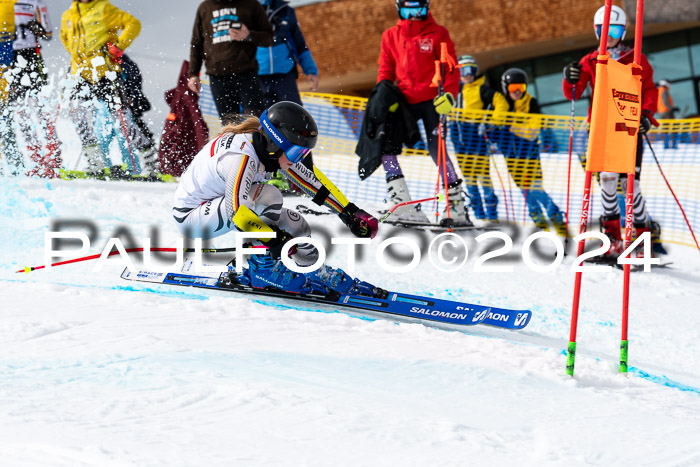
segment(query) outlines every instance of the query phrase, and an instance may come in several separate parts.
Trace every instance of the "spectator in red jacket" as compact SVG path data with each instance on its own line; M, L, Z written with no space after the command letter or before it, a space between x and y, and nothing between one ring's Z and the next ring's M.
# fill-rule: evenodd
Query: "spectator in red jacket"
M412 115L418 120L422 120L428 137L428 148L433 160L437 162L439 113L448 113L452 108L453 96L459 92L459 73L457 69L448 72L444 78L444 96L438 96L438 89L431 85L435 71L434 62L440 59L440 43L446 43L448 51L456 63L455 47L446 28L437 24L429 11L429 0L396 0L396 6L399 17L398 23L384 32L382 38L377 82L384 80L394 82L405 97ZM390 204L394 205L411 200L410 195L396 155L383 155L382 161L386 174ZM447 158L446 163L452 219L459 225L470 224L462 194L461 185L451 160ZM428 222L427 217L420 210L420 205L413 204L396 210L389 220L408 222Z
M640 186L640 180L643 151L643 137L656 122L652 117L656 113L658 93L653 78L653 70L646 57L643 53L641 57L642 75L642 113L638 135L635 174L633 221L637 236L650 230L650 220ZM611 246L606 255L612 262L623 252L624 246L621 235L620 210L617 194L618 178L620 178L622 190L626 191L627 177L616 173L601 172L600 178L603 208L601 219L601 228L611 241ZM591 103L595 80L595 70L598 53L597 48L577 62L572 62L564 68L563 91L566 99L579 99L590 83L591 89ZM617 6L612 6L607 43L607 50L611 58L623 64L629 64L633 62L634 50L622 42L624 38L627 20L624 10ZM605 7L603 5L596 13L594 19L594 29L597 37L600 37L604 20ZM592 110L589 106L589 119ZM637 256L642 254L639 248ZM572 94L575 85L575 95Z

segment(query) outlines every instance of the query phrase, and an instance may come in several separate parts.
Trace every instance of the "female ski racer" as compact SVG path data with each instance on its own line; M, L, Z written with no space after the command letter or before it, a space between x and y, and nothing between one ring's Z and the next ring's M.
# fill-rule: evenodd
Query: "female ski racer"
M213 238L234 230L246 232L275 232L275 238L259 240L268 248L267 254L253 255L248 259L248 268L236 278L239 282L256 287L273 287L293 293L328 292L375 294L377 290L369 284L353 279L341 270L323 266L312 273L302 274L291 271L280 260L282 246L293 237L310 237L310 228L305 219L297 212L283 207L283 197L278 188L265 182L273 172L279 171L293 183L312 197L315 203L327 206L338 213L341 220L355 236L372 238L377 234L378 220L354 204L339 200L319 179L326 179L316 167L310 170L301 161L315 147L318 131L314 119L302 106L286 100L273 105L258 118L251 116L239 123L226 125L219 136L203 147L183 174L175 193L172 213L182 234L188 237ZM301 243L290 249L290 257L301 267L316 264L318 252L311 244ZM329 181L325 183L334 190Z

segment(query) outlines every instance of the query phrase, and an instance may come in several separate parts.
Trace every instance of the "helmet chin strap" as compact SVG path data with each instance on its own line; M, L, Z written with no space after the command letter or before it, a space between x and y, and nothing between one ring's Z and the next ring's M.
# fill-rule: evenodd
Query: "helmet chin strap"
M260 133L253 133L253 146L260 161L268 172L273 172L280 169L279 160L283 152L279 147L275 152L270 152L268 140Z

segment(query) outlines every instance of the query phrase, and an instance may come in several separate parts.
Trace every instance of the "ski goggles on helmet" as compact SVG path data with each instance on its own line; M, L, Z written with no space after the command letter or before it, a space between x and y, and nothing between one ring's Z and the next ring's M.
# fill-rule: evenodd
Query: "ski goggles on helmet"
M399 15L401 19L407 20L413 18L417 18L422 19L427 18L428 12L428 6L423 6L421 7L401 7L399 10Z
M512 84L508 84L507 89L509 93L515 93L513 92L519 91L524 94L525 93L527 88L527 84L523 83L510 83Z
M625 26L621 25L609 25L609 29L608 34L611 37L615 39L621 39L624 34L625 30ZM600 37L602 33L602 25L597 25L596 28L597 36Z
M302 146L296 145L287 140L285 136L271 123L267 115L267 110L265 110L260 117L260 123L265 132L269 135L271 139L286 155L290 162L295 163L303 159L307 154L311 152L311 149Z
M460 66L459 68L460 76L464 77L469 76L476 76L478 70L476 66L470 65L466 65L464 66Z

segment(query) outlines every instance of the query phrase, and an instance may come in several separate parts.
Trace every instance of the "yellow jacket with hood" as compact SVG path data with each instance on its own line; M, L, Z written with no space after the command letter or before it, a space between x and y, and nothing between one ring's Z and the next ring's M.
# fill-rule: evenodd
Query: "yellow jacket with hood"
M62 14L60 37L62 42L71 55L71 70L72 74L78 74L90 82L96 83L105 76L108 71L120 72L119 64L110 59L107 49L107 44L112 43L122 50L126 49L139 34L141 27L140 21L128 13L110 4L108 0L95 0L85 3L75 0L68 9Z

